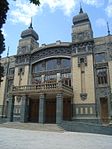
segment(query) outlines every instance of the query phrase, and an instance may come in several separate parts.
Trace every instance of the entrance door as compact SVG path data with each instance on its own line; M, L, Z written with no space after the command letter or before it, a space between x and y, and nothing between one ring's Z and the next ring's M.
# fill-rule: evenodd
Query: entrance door
M101 119L103 123L108 123L108 99L106 98L100 98L101 112Z
M64 99L63 102L63 120L71 120L72 112L72 110L71 99Z
M45 118L46 123L56 123L56 100L52 99L48 100L46 100L46 105Z
M39 114L39 101L36 99L31 99L29 103L29 121L34 122L38 122Z

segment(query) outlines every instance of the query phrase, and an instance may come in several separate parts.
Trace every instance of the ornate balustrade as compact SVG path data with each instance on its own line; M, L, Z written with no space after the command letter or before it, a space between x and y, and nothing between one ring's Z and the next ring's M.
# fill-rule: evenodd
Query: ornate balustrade
M17 95L24 94L32 94L36 93L34 94L39 93L49 93L53 94L54 93L63 92L63 93L72 95L73 94L73 90L72 87L66 86L68 85L63 84L60 82L56 83L58 82L54 82L50 83L41 83L33 85L16 86L13 86L12 89L11 94Z

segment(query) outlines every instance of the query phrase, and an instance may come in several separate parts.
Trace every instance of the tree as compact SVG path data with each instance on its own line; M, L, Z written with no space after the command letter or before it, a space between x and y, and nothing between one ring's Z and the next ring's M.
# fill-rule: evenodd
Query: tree
M35 3L34 4L39 6L40 5L40 1L38 0L30 0L31 3Z
M2 79L4 71L3 65L2 67L0 62L0 73L1 77L0 78L0 82L4 81Z
M9 4L7 1L8 0L0 0L0 58L1 60L1 55L2 53L5 49L4 37L2 33L2 30L1 30L3 26L4 22L5 23L7 15L7 11L9 10L9 6L8 8ZM1 62L0 65L0 83L2 81L3 73L3 67L1 66Z
M5 42L3 41L5 41L1 28L2 30L3 24L5 24L7 16L7 13L9 9L9 4L7 0L0 0L0 61L1 59L1 55L5 49ZM3 72L3 67L1 66L1 62L0 65L0 84L2 82ZM32 3L39 6L40 5L40 1L38 0L29 0L30 2L31 3ZM15 1L17 0L13 0Z

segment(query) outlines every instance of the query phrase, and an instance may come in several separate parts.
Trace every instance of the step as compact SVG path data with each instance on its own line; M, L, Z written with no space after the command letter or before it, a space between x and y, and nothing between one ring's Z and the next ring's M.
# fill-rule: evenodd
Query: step
M36 130L39 131L51 131L60 132L64 132L64 129L59 126L56 124L47 124L33 123L27 123L13 122L5 122L7 123L0 124L0 127L12 128L19 129Z

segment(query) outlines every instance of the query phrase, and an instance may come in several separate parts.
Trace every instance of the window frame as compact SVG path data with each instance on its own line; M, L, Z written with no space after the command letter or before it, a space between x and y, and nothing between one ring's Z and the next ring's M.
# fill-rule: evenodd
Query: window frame
M103 86L108 85L109 82L108 77L108 68L107 67L103 67L101 68L97 68L96 71L97 85L99 86ZM100 71L98 72L98 69ZM97 74L99 73L100 73L101 74ZM104 72L104 76L103 74ZM106 71L103 71L104 70ZM106 72L106 73L105 74L105 72Z
M106 52L101 52L99 53L95 53L95 63L105 63L107 60L106 56ZM96 56L100 56L101 54L104 54L104 57L102 57L102 60L101 57L100 58L101 60L97 60Z

